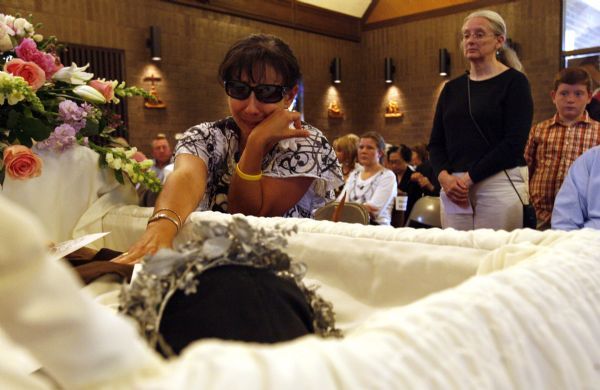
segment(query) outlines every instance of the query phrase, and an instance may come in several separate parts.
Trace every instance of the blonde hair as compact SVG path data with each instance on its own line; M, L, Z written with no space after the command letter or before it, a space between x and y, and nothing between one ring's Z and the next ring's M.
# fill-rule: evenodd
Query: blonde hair
M334 142L334 150L340 150L344 152L344 156L348 159L347 164L353 169L357 160L358 152L358 148L359 138L356 134L350 133L338 138ZM345 162L339 161L343 164Z
M471 19L478 17L485 18L490 24L493 33L497 36L504 36L505 40L497 55L499 61L508 66L524 73L524 68L518 57L517 52L507 45L508 35L506 24L503 18L496 12L489 10L479 10L474 12L473 12L466 17L463 22L463 26Z

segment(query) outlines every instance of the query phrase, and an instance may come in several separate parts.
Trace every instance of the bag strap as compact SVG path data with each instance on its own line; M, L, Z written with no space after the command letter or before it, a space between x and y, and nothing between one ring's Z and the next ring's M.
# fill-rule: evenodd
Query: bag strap
M467 83L468 105L469 116L474 124L480 135L484 140L489 147L491 144L481 129L478 123L475 119L472 113L471 101L470 80L470 72L466 70ZM516 187L505 169L503 171L508 179L516 194L520 202L524 207L525 205Z

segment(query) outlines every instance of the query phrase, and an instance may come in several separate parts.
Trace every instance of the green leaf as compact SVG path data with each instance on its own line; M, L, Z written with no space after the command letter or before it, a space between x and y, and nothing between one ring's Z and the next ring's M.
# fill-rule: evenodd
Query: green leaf
M6 127L10 130L13 130L21 128L20 123L23 117L23 115L15 110L11 110L8 114L8 118L6 123Z
M46 139L51 135L52 129L44 124L40 119L33 117L31 118L24 118L22 122L22 126L24 134L29 137L37 141L41 141Z
M30 136L26 134L22 131L15 131L16 137L20 144L28 147L32 147L33 146L33 142Z
M116 180L121 184L125 184L123 174L121 170L115 170L114 173Z
M93 120L87 120L86 122L86 126L82 129L80 130L80 134L87 137L91 136L96 135L99 133L99 125L97 121Z
M28 118L32 118L33 116L32 111L29 107L25 106L23 108L23 113L24 117Z

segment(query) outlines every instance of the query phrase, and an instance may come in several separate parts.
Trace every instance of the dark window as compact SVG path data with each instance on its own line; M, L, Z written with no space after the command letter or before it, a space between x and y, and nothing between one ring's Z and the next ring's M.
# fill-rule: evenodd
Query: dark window
M90 65L87 71L94 74L94 79L99 78L103 78L107 80L117 80L120 82L125 80L125 54L123 50L118 49L104 48L73 44L64 44L64 48L59 55L62 63L67 66L74 62L79 66ZM119 115L124 124L125 129L121 128L112 134L116 137L121 136L128 139L128 135L126 130L128 124L127 105L126 99L121 99L120 104L110 104L109 106L115 114Z

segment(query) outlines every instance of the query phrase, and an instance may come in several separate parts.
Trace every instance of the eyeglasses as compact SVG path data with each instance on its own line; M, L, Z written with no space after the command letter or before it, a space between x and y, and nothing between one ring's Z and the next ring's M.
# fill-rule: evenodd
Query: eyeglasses
M469 39L469 38L473 38L473 40L478 41L483 39L488 36L495 36L495 34L488 34L484 32L480 31L478 31L473 33L465 32L462 35L462 40L465 41Z
M245 100L254 92L256 99L263 103L276 103L282 100L285 94L288 90L288 88L280 85L264 84L260 84L253 87L248 84L241 81L225 81L224 86L227 95L237 100Z

